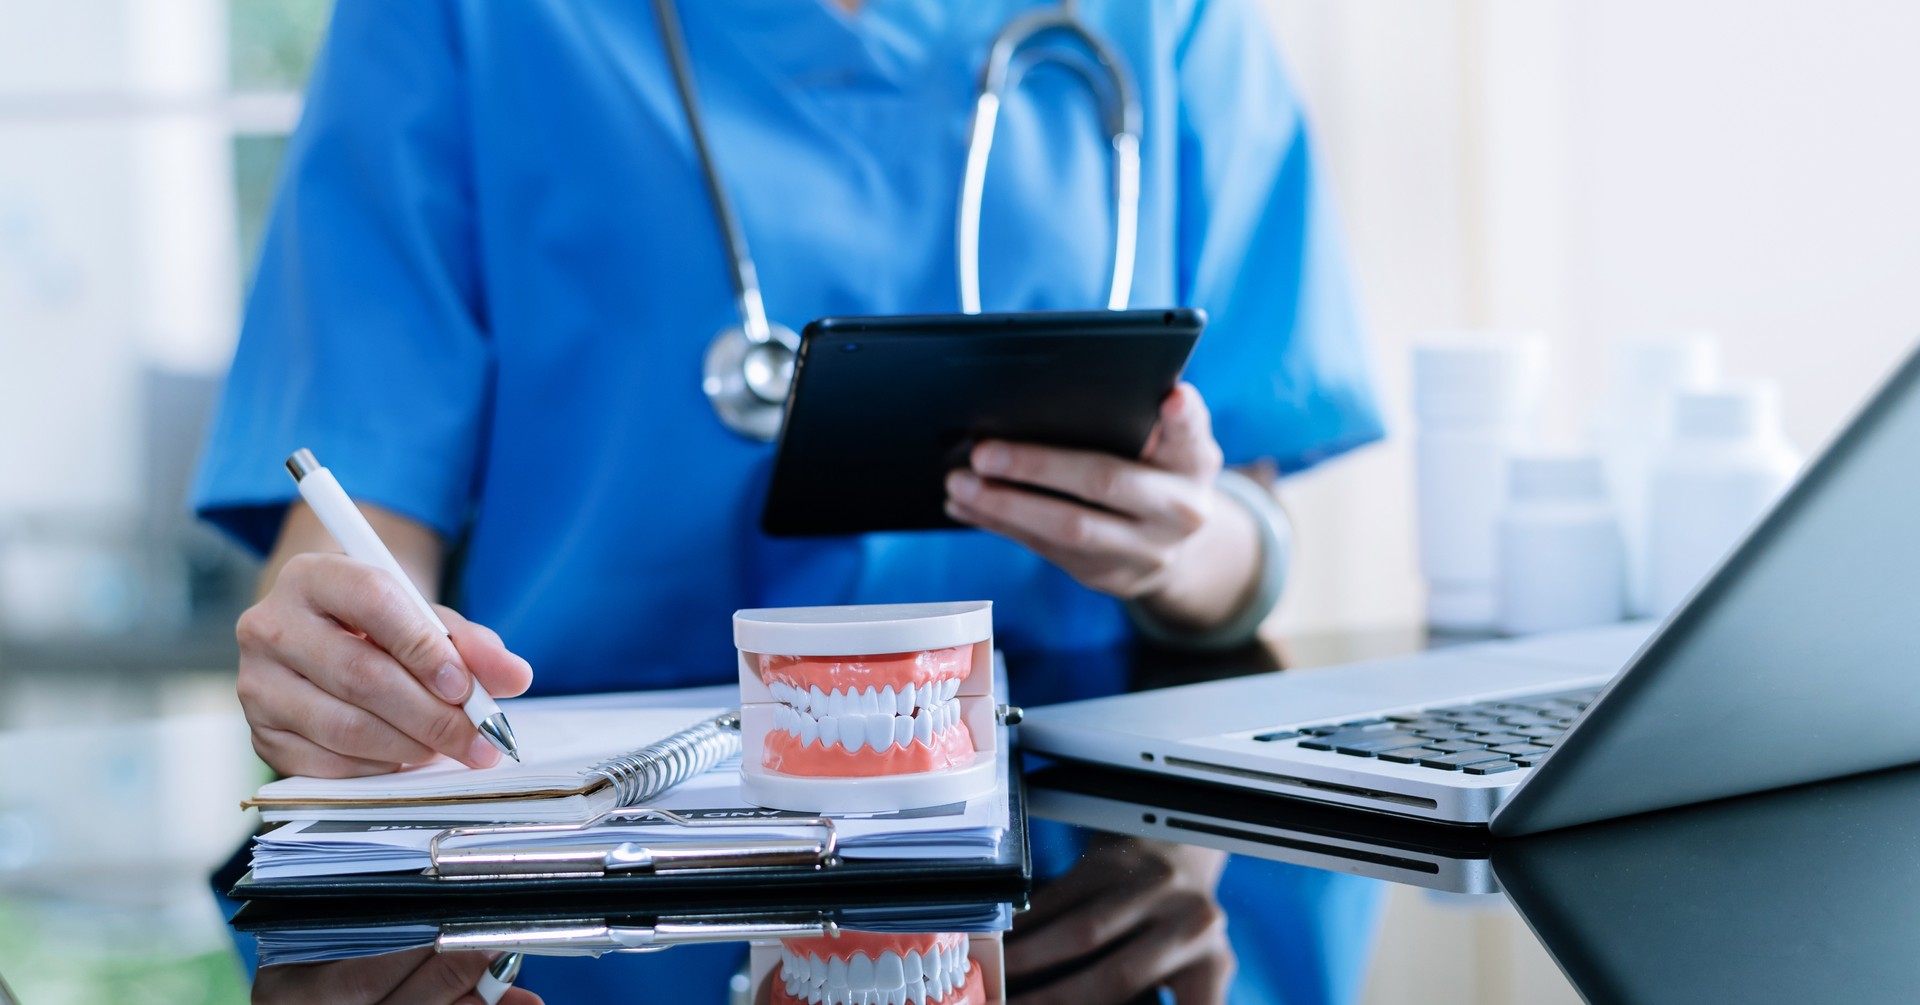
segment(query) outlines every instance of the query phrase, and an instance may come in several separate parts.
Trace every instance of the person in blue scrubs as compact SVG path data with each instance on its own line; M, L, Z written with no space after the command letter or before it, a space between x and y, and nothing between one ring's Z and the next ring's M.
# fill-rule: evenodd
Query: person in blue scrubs
M1101 681L1023 678L1020 652L1111 649L1145 624L1159 637L1202 639L1237 615L1259 572L1255 517L1211 484L1222 462L1296 472L1381 435L1337 237L1297 106L1257 12L1246 0L1083 2L1082 16L1123 54L1143 95L1142 194L1133 304L1202 306L1212 319L1149 453L1136 464L1019 444L984 445L949 485L953 513L983 529L798 541L762 537L756 518L772 447L733 435L714 419L700 388L701 358L714 331L736 322L725 252L648 3L584 0L339 2L288 156L231 373L194 493L201 514L269 557L261 602L242 618L240 692L261 755L280 771L342 775L384 770L438 752L480 765L496 757L452 706L478 679L497 695L692 685L731 677L730 612L743 607L989 598L1020 702L1096 694ZM771 317L794 328L825 315L951 312L957 308L953 223L971 103L989 39L1028 2L996 0L699 0L680 9L718 172L743 217ZM1085 308L1103 302L1111 234L1106 137L1081 80L1041 67L1005 105L985 189L981 290L986 310ZM1287 974L1236 984L1235 1000L1335 1001L1354 990L1365 925L1312 932L1315 912L1366 915L1368 898L1268 874L1259 917L1232 917L1243 975L1284 958ZM310 447L349 487L408 570L446 608L453 646L332 547L280 466L297 447ZM1028 487L1060 488L1100 508L1047 499Z

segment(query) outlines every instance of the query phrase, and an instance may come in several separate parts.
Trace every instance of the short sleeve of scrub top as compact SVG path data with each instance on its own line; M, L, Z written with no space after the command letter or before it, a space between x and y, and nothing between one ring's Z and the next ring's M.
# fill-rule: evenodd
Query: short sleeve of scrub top
M731 652L728 617L737 607L975 598L995 600L997 636L1007 650L1111 647L1130 632L1121 608L1013 543L974 531L770 541L756 527L771 446L734 437L714 419L699 387L700 359L713 332L736 322L725 257L648 4L340 0L286 159L238 349L194 492L200 513L257 549L269 547L293 492L280 461L309 446L355 495L431 526L458 554L447 598L533 663L539 692L677 685L725 680ZM1164 2L1084 4L1086 15L1131 64L1145 107L1140 243L1132 303L1199 305L1212 317L1191 365L1230 463L1268 459L1293 472L1381 435L1348 282L1297 104L1256 13L1246 2ZM680 6L718 169L741 214L773 317L797 329L816 316L956 310L954 215L974 87L989 39L1023 3L868 0L856 17L814 0L705 0ZM1072 73L1042 66L1004 107L985 194L982 281L987 310L1083 308L1104 302L1108 259L1107 144L1086 88ZM1031 700L1111 687L1111 683L1025 682Z

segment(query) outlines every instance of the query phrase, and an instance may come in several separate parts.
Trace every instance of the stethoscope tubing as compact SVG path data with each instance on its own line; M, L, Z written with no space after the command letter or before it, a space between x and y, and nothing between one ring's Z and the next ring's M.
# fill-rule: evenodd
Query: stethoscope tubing
M699 107L683 30L672 0L653 0L653 6L693 145L727 250L732 283L743 333L750 342L760 346L776 339L774 326L769 324L754 263L740 219L719 177ZM786 347L797 351L797 344Z
M1058 7L1027 12L1013 19L992 39L971 118L956 223L956 275L962 312L980 313L980 233L986 174L1002 103L1034 65L1052 61L1076 73L1101 100L1102 116L1112 150L1110 184L1115 235L1106 307L1119 311L1129 305L1136 256L1139 211L1141 104L1134 81L1118 52L1083 26L1074 0L1062 0ZM740 326L722 330L708 348L702 387L723 423L741 435L764 440L776 435L798 339L789 328L770 322L743 226L720 177L700 109L683 31L673 0L651 0L694 150L726 249ZM1047 52L1024 48L1036 38L1052 32L1076 40L1093 60L1068 48Z
M1065 58L1067 53L1051 53L1046 58L1076 72L1103 101L1103 116L1112 148L1111 192L1115 230L1112 269L1108 287L1108 309L1121 310L1128 306L1137 248L1140 163L1139 138L1143 114L1135 83L1115 50L1081 24L1075 4L1067 0L1057 8L1032 11L1013 19L994 39L982 74L970 127L956 223L956 255L961 311L970 314L980 313L980 234L986 174L1003 97L1017 88L1024 74L1042 59L1022 47L1046 32L1069 34L1092 53L1110 92L1081 60Z

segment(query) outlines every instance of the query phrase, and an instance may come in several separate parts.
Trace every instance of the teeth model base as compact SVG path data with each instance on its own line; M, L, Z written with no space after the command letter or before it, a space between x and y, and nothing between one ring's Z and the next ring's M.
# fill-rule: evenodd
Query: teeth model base
M968 955L968 939L960 934L884 936L868 933L844 932L838 937L783 941L782 961L774 976L770 1003L779 1005L986 1005L982 973Z

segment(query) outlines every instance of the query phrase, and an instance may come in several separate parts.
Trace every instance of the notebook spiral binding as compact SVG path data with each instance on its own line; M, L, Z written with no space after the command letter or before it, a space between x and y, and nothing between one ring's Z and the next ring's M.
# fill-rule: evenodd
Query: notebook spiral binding
M677 785L738 754L741 750L740 717L738 711L728 711L641 748L613 758L594 766L588 774L608 780L617 796L617 806L633 806L651 800Z

